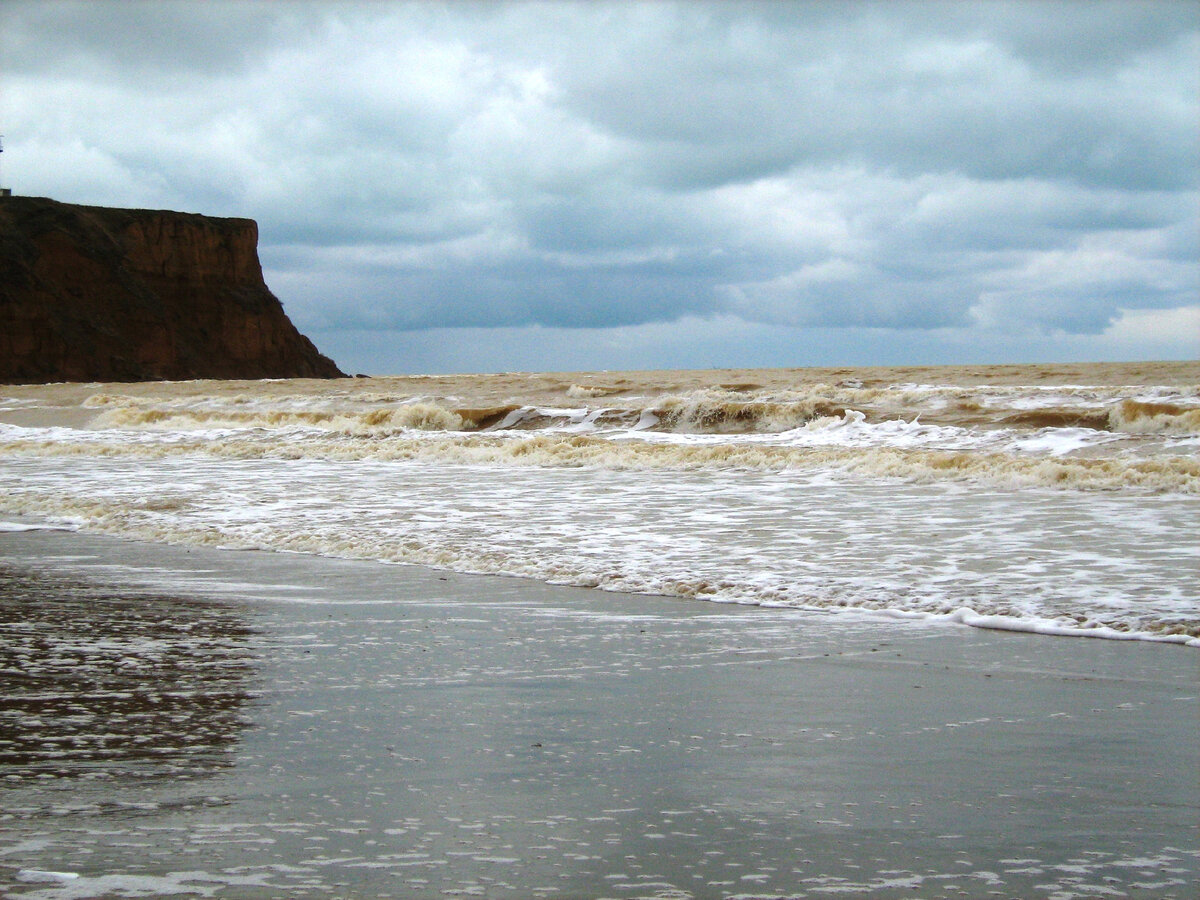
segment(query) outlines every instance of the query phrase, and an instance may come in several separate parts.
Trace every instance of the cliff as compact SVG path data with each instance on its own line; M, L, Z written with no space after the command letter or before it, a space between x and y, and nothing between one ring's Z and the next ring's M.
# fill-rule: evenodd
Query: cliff
M66 204L44 198L4 197L0 199L0 382L183 380L201 378L339 377L344 374L295 328L264 281L257 252L257 226L254 221L165 211L114 209Z

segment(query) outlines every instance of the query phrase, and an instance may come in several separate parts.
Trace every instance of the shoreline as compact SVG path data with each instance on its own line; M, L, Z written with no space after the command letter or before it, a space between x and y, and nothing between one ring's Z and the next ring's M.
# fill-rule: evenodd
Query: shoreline
M939 630L957 627L1051 639L1065 638L1157 644L1200 649L1200 637L1183 634L1142 631L1123 631L1100 625L1072 628L1051 620L1038 620L983 614L964 606L944 613L863 607L822 607L654 592L644 592L599 584L578 584L548 580L520 573L461 570L413 561L380 559L364 556L328 555L308 550L279 547L220 545L158 540L151 537L70 524L58 524L33 516L0 514L0 534L36 531L55 531L102 536L115 540L179 549L189 553L193 550L222 553L260 553L298 556L344 562L409 567L443 575L472 578L509 578L535 585L588 591L592 590L634 598L662 599L727 607L790 611L817 617L827 617L833 622L903 622Z

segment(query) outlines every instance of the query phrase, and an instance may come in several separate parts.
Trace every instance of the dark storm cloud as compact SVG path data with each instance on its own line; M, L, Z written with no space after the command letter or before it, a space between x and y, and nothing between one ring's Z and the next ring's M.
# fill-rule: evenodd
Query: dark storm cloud
M5 168L20 191L85 202L171 207L258 218L270 282L300 321L326 330L490 327L604 328L729 316L767 326L1099 334L1135 312L1196 306L1200 33L1200 5L1189 3L611 3L457 4L9 2L0 7Z
M40 71L63 75L68 64L76 73L90 69L107 72L110 77L134 83L157 71L172 77L243 70L250 67L264 43L277 40L309 18L298 4L286 15L266 4L209 0L202 15L195 4L146 0L127 0L123 2L61 2L12 4L4 15L5 33L3 41L6 68L9 72ZM47 47L47 37L53 37L53 49Z
M1167 17L1161 8L1130 9L1107 4L785 4L725 7L722 16L702 16L685 6L666 10L652 6L634 19L639 28L585 57L562 61L559 73L569 102L580 114L615 134L637 141L652 157L645 162L659 178L677 187L742 181L787 170L796 165L850 161L906 173L952 170L988 179L1039 175L1088 182L1171 187L1194 183L1195 146L1186 139L1196 111L1178 103L1187 96L1147 83L1156 68L1172 70L1195 61L1195 24L1188 35L1186 9ZM1064 70L1061 61L1086 57L1088 44L1100 48L1090 67ZM1146 17L1155 27L1136 27ZM1035 22L1018 28L1027 15Z

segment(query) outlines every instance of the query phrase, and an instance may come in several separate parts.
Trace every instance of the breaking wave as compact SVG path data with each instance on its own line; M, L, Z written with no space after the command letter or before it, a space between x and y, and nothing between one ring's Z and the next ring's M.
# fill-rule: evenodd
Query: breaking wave
M1038 486L1080 490L1140 489L1164 492L1200 493L1200 458L1195 455L1158 455L1149 458L1021 455L1008 452L886 446L800 446L732 441L686 442L656 440L627 436L620 439L582 433L378 434L363 439L360 430L349 428L335 435L319 432L283 442L251 431L219 431L194 436L168 435L159 440L121 440L118 434L97 432L85 440L63 440L61 435L28 435L0 440L0 453L58 456L86 455L160 457L191 453L230 458L257 458L415 461L419 462L530 467L593 467L617 470L658 469L783 471L826 468L847 473L919 483L972 481L1007 487ZM827 429L845 427L846 419L816 423Z
M798 400L780 401L732 399L727 392L706 392L667 398L650 410L665 430L687 433L774 433L795 429L817 419L844 417L847 408L818 397L808 397Z
M104 428L156 428L160 430L194 430L198 428L238 429L245 428L275 429L301 427L316 428L347 434L388 434L412 430L429 431L454 431L464 429L469 422L458 414L433 403L413 403L358 412L337 412L314 410L171 409L157 406L121 405L100 414L95 424Z
M1124 400L1108 412L1108 425L1111 430L1133 433L1160 433L1189 435L1200 434L1200 407L1185 407L1175 404Z
M513 429L536 430L588 425L597 428L645 430L682 434L740 435L775 434L796 429L818 420L842 419L850 413L860 413L867 423L915 421L981 429L1037 429L1075 428L1114 433L1200 437L1200 405L1127 398L1099 402L1084 390L1059 391L1056 399L1072 402L1029 407L1025 397L992 396L986 391L915 386L867 389L817 385L803 391L751 391L752 385L734 385L651 398L628 398L621 405L568 407L509 403L482 406L388 395L359 395L347 401L318 403L311 398L275 398L268 404L254 397L198 397L176 403L119 395L90 395L82 406L100 411L92 424L102 428L122 428L194 430L198 428L316 428L347 434L394 434L409 430L463 432ZM596 399L620 392L616 387L571 385L564 393L570 399Z

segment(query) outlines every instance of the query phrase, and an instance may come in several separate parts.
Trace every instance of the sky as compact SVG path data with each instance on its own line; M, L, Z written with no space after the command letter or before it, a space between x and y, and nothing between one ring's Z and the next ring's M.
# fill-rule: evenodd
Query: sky
M0 181L18 193L94 205L172 209L257 220L265 279L297 326L346 371L365 374L1166 359L1200 358L1200 3L1189 0L976 2L464 2L155 2L6 0L0 4Z

